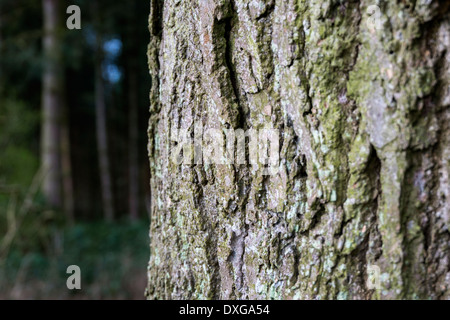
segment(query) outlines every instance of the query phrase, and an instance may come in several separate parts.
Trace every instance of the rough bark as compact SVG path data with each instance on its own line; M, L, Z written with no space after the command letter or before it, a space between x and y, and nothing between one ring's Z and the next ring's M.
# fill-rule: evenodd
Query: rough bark
M150 95L149 153L151 165L152 208L150 233L151 251L147 297L162 299L257 299L261 298L304 299L450 298L450 182L450 110L450 43L449 4L444 1L379 1L381 29L371 27L367 10L372 1L232 0L152 0L149 24L151 39L148 53L152 85ZM267 125L280 131L280 166L277 174L268 176L246 165L227 165L177 164L170 160L174 145L170 130L186 128L195 136L194 122L210 128L258 129ZM375 290L367 285L368 266L379 266L381 290Z
M42 91L42 122L41 145L41 162L45 174L43 184L43 193L48 203L55 208L61 208L62 204L60 141L62 96L63 92L63 75L60 32L61 24L59 6L58 0L43 0L44 33L43 40L43 53L44 57Z

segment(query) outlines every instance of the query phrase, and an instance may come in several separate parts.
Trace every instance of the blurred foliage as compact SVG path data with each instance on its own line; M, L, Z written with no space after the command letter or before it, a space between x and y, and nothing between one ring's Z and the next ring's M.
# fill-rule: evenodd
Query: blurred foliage
M28 186L38 169L38 159L30 144L37 131L37 127L39 123L39 118L37 113L26 106L26 104L18 100L6 99L0 106L0 148L1 152L0 163L0 185L11 185Z
M46 226L48 231L43 250L36 250L35 243L44 239L39 236L29 237L27 243L22 242L15 244L0 268L0 298L72 298L131 298L137 298L142 297L145 286L145 266L148 260L148 222L142 221L135 222L123 221L115 224L108 224L104 222L97 222L77 224L73 226L61 227L56 225ZM68 291L66 287L66 281L69 276L66 272L69 265L78 265L81 270L81 290ZM21 291L24 296L17 297L13 288L31 286L41 282L46 284L41 288L34 288L31 297L27 296L25 288ZM140 275L144 282L137 286L133 284L128 289L124 284L132 280L136 275Z

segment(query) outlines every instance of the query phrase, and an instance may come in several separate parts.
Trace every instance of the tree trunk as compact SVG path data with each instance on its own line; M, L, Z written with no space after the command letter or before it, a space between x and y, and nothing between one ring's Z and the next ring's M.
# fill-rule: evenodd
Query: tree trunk
M64 98L63 105L61 124L61 166L62 174L63 196L64 209L67 218L70 223L73 223L75 219L74 214L74 195L72 173L71 147L70 138L70 133L69 112L67 103Z
M138 9L139 11L138 2L134 2L130 4L130 10L128 34L126 43L128 51L127 67L128 71L127 82L128 80L128 113L129 117L128 127L129 131L128 136L129 160L128 169L129 167L129 177L128 181L129 185L128 199L129 205L129 217L133 220L137 220L139 216L139 141L139 100L138 61L136 57L138 56L138 47L137 45L140 34L132 20L136 15Z
M107 221L114 221L114 209L113 200L112 185L108 146L108 139L106 123L106 106L104 88L104 82L102 69L103 55L103 42L100 35L97 35L97 51L95 77L96 77L95 84L96 123L97 144L99 164L101 189L103 208L104 216Z
M434 1L429 5L421 1L385 1L375 8L372 1L218 0L152 0L150 19L151 42L148 53L152 78L149 135L152 199L151 228L151 251L147 297L162 299L269 299L337 299L450 298L450 181L450 67L450 22L448 1ZM233 164L205 163L205 135L197 128L221 130L217 141L229 141L227 132L232 129L255 130L270 128L273 146L279 145L279 165L264 171L264 162L250 162L265 143L250 141L246 149L246 165L237 161L238 152L231 153ZM187 142L176 136L180 129L187 129ZM181 149L184 162L180 164L172 159ZM197 160L202 149L203 164ZM192 139L198 148L192 150Z
M62 203L61 194L61 178L60 139L61 104L62 104L63 76L60 31L61 26L60 21L59 0L43 0L44 34L43 40L44 62L43 68L42 111L41 161L45 175L43 183L43 193L48 203L55 208L61 208Z

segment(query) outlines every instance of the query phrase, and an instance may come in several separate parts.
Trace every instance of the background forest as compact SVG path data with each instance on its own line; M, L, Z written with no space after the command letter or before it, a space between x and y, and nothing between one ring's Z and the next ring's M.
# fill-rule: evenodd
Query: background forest
M149 80L146 55L149 38L147 29L148 1L60 0L0 0L0 298L143 298L148 256L148 213L149 191L148 162L146 154ZM82 275L82 290L73 292L66 289L66 267L74 264L80 266ZM68 30L66 26L67 15L66 10L69 5L78 5L81 9L81 30Z

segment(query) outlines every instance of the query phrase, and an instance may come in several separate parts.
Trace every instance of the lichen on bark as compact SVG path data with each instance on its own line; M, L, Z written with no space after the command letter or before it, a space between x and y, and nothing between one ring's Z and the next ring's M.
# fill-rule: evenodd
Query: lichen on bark
M148 53L152 87L150 93L149 153L151 168L152 205L147 297L161 299L321 299L450 298L450 212L449 177L450 165L449 116L450 94L450 32L449 5L441 1L375 1L381 12L381 29L370 29L367 11L370 1L305 0L152 0L149 24L151 37ZM172 130L186 129L194 136L198 122L205 128L240 129L260 129L268 126L280 132L280 163L277 174L267 176L247 165L231 164L177 164L169 159L175 143L171 137ZM367 269L372 264L381 269L381 290L375 290L367 286Z

